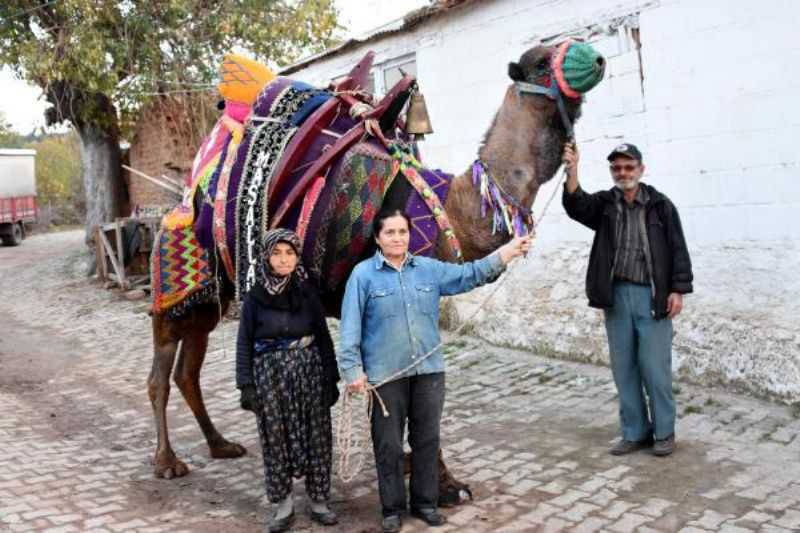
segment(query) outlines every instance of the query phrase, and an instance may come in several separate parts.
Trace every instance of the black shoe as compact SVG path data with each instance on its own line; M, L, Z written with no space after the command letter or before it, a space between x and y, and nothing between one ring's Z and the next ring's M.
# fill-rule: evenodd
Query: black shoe
M653 448L653 454L656 456L664 457L672 454L674 450L675 445L674 440L674 434L664 439L660 439L655 441Z
M338 524L338 518L335 512L329 509L324 512L316 512L312 510L309 511L311 520L315 522L324 526L330 526Z
M282 519L273 518L268 525L267 529L268 533L279 533L284 532L289 530L293 524L295 520L295 514L293 509L292 513L288 516Z
M398 515L389 515L391 516L384 517L382 521L382 529L384 533L396 533L400 531L402 527L402 518Z
M616 456L628 454L635 452L639 450L653 446L653 437L651 436L639 441L632 441L621 439L610 448L609 453Z
M413 516L422 520L432 527L436 527L444 525L447 521L445 516L438 512L437 508L412 508L410 514Z

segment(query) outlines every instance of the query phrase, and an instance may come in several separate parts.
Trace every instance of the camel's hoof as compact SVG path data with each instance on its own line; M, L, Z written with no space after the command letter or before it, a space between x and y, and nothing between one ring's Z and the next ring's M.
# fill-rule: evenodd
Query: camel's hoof
M173 457L171 460L163 461L157 461L155 464L154 473L157 478L171 479L175 477L182 477L188 474L189 470L188 466L177 458Z
M468 485L459 482L458 485L450 485L443 487L440 486L440 493L438 503L439 507L453 507L458 506L473 500L472 492Z
M239 444L227 441L223 441L222 443L209 446L211 458L237 458L247 454L247 449Z

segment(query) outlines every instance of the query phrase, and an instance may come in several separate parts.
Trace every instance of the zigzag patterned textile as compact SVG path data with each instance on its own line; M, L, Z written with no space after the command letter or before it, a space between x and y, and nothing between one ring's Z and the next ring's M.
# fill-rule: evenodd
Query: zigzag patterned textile
M238 184L235 229L236 233L236 291L239 299L249 291L255 281L257 263L262 259L261 238L268 226L268 217L266 192L273 174L288 144L298 129L297 116L306 116L325 101L324 92L284 78L278 78L264 88L254 108L247 134L251 139L245 156L242 173Z
M151 257L151 266L153 301L153 313L169 312L172 317L181 315L186 309L195 304L215 299L215 287L210 271L207 251L198 244L192 225L184 228L172 229L162 228L157 234Z
M427 186L421 193L415 189L410 196L405 211L411 221L409 250L411 254L433 257L435 250L440 228L436 219L440 214L447 197L453 176L440 170L430 170L423 168L418 171L418 175L422 178ZM426 190L430 190L437 196L439 201L437 206L431 207L424 196Z
M410 194L404 211L411 221L409 250L411 254L432 257L436 250L436 246L440 230L445 235L454 259L461 261L462 257L460 246L443 207L446 201L453 176L440 170L429 170L420 164L412 151L395 144L391 149L392 156L400 163L400 171L411 185L413 189Z

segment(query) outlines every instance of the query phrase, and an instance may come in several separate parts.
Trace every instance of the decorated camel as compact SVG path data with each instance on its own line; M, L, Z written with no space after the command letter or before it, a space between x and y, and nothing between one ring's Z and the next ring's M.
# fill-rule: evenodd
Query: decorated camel
M372 221L381 206L402 208L412 218L411 252L454 262L484 257L515 235L531 230L531 207L541 185L552 178L561 164L560 155L580 114L582 95L602 79L605 60L586 43L567 41L556 46L535 46L507 67L511 83L478 152L478 159L457 177L421 165L413 136L427 129L418 115L415 79L407 75L380 101L363 91L372 61L371 52L345 77L323 90L273 74L261 65L237 56L225 56L219 88L225 102L223 115L197 153L182 203L163 219L152 256L154 358L147 389L154 410L158 441L154 461L155 476L169 478L187 475L188 467L174 453L168 437L166 410L172 377L197 419L213 458L236 458L246 453L245 447L224 438L214 426L204 404L199 378L210 334L232 303L239 300L252 285L263 231L272 227L293 227L304 241L303 262L318 283L330 316L338 316L345 281L355 264L373 252ZM439 453L443 499L463 488L448 472ZM407 125L400 115L410 98Z

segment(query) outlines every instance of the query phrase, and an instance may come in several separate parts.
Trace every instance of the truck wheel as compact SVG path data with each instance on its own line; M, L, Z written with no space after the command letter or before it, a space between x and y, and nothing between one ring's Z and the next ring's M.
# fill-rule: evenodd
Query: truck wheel
M24 231L21 223L13 225L12 231L11 235L4 239L5 244L11 246L15 246L20 245L24 237Z

